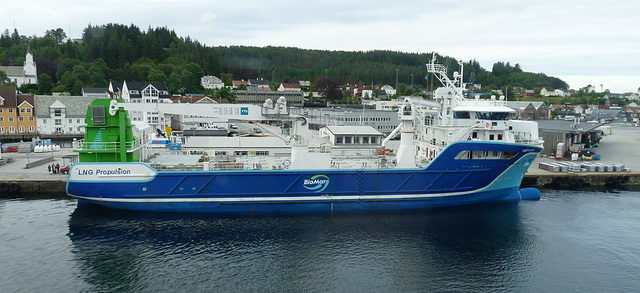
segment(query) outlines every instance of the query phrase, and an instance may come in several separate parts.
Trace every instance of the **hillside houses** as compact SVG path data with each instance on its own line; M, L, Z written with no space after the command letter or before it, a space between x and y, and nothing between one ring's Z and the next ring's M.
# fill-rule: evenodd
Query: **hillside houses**
M543 102L512 101L507 101L507 106L511 108L516 110L514 119L525 120L546 120L550 118L550 110L548 106Z

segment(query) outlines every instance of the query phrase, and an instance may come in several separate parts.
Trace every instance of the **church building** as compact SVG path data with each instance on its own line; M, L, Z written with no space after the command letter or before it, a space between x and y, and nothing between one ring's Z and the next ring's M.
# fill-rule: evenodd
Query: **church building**
M18 87L24 84L36 84L38 80L37 79L37 69L36 64L34 61L33 55L31 52L30 45L28 45L25 61L23 66L0 66L0 71L4 71L11 83L13 83Z

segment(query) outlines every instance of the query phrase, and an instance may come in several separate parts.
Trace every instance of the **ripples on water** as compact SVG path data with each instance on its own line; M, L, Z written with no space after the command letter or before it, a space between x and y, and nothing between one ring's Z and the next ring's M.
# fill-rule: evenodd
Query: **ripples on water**
M240 291L277 292L328 292L503 291L517 292L562 291L637 291L640 262L638 227L640 223L640 192L607 193L550 191L543 193L543 201L433 209L416 212L251 216L226 216L175 214L136 213L84 207L76 209L75 202L66 200L0 200L0 286L3 292L66 292L89 291L134 292L183 292L187 291L236 292Z

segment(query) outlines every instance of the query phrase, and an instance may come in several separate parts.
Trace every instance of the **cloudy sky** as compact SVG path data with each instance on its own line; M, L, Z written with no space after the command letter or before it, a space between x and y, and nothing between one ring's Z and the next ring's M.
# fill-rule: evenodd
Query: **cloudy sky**
M19 34L43 36L46 30L61 27L71 38L80 38L83 30L88 24L97 25L111 23L134 24L143 29L165 26L183 37L188 36L207 45L287 46L311 49L358 51L385 50L408 52L435 52L466 61L475 59L488 70L498 61L519 64L524 71L542 73L564 79L574 90L589 84L616 92L638 91L640 84L640 2L625 0L570 0L496 0L474 1L447 0L365 1L344 0L306 1L281 0L277 1L175 0L113 0L108 2L77 0L31 0L3 3L0 13L0 29L14 30L14 22Z

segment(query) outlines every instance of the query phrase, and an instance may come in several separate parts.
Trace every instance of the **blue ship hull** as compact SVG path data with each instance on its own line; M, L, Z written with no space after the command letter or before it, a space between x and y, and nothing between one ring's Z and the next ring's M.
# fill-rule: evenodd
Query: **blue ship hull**
M497 201L511 201L523 199L539 199L539 192L535 189L519 189L522 178L541 148L526 145L490 142L465 142L451 143L437 158L424 168L416 169L314 170L285 170L209 171L157 171L142 163L78 163L71 168L67 185L67 194L77 198L80 204L89 203L112 208L143 211L177 212L253 213L395 210L419 209ZM485 155L476 158L472 155L481 153Z

